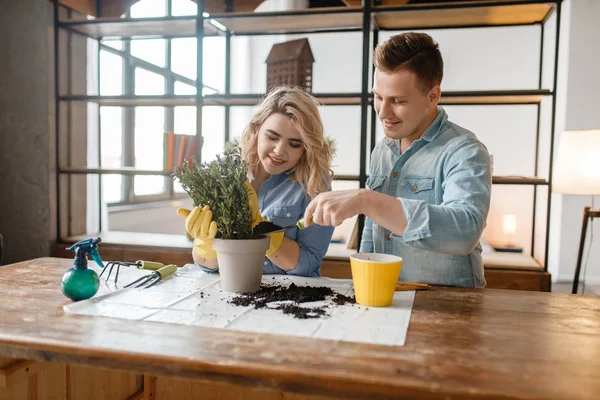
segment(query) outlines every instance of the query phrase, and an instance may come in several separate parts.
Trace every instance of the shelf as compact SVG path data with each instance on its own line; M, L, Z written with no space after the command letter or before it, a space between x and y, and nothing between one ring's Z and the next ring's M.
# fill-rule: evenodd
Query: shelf
M154 175L171 176L174 172L167 171L147 170L143 170L132 167L112 168L108 168L64 167L66 168L61 168L59 172L63 174L92 174L107 175L111 174L116 175ZM518 176L493 176L492 183L494 184L509 185L548 185L548 181L545 178ZM349 181L359 181L359 175L334 175L334 180Z
M111 231L104 231L102 232L94 232L76 236L64 237L60 239L62 243L72 244L91 237L101 237L102 241L101 246L132 246L146 248L154 248L158 249L165 248L174 251L190 251L193 243L184 235L166 234L133 232ZM100 252L102 256L102 248Z
M375 25L383 30L396 30L459 27L523 25L543 22L554 9L553 3L506 0L478 1L414 4L395 6L378 6L373 8ZM212 36L224 33L212 24L211 20L223 26L234 35L254 35L294 33L328 32L362 30L363 22L363 7L331 7L325 8L270 12L213 14L204 21L204 35ZM93 38L168 37L192 37L196 35L196 16L191 16L175 17L127 19L121 18L99 18L91 20L61 21L59 26Z
M196 17L187 17L141 18L132 19L118 18L99 18L92 20L64 21L60 22L59 26L95 39L104 38L156 37L194 37L196 34ZM219 34L220 30L215 27L205 20L205 35L212 36Z
M60 101L84 101L93 102L103 106L194 106L196 103L196 95L169 96L165 95L149 96L96 96L73 95L60 97ZM215 95L204 95L203 100L203 106L222 106L226 105L233 106L252 106L258 104L265 94L232 94L228 95L220 94ZM360 105L360 93L312 93L322 105Z
M534 177L513 176L493 176L492 181L493 184L508 185L549 185L546 179ZM334 180L355 181L353 180L359 181L359 175L334 175Z
M238 13L214 14L209 17L224 26L235 35L264 34L311 32L350 30L361 30L363 22L362 7L329 7L331 8L307 9L279 12Z
M204 98L204 105L218 105L241 106L252 106L258 104L265 95L263 94L231 94L229 95L219 94L207 95ZM318 99L319 103L326 105L360 105L361 99L360 93L312 93L312 95Z
M278 12L246 13L232 13L213 15L205 19L204 28L204 34L210 36L224 33L212 24L211 20L221 24L234 34L240 35L255 34L270 34L300 32L337 31L358 30L362 29L362 7L334 7L332 8L308 9ZM196 17L185 16L184 17L144 18L135 19L113 18L99 18L92 20L62 21L59 26L96 39L101 38L160 37L192 37L196 35Z
M444 92L440 101L440 105L487 105L510 104L539 104L544 96L553 95L550 90L509 90L507 91L480 91ZM85 101L94 102L104 106L194 106L196 102L196 95L169 96L165 95L149 96L91 96L75 95L59 97L61 101ZM226 105L231 106L254 106L263 98L264 94L215 94L203 96L203 105L208 106ZM361 93L312 93L322 105L361 105ZM369 103L373 96L369 93Z
M393 6L392 7L380 6L374 7L375 22L379 29L388 30L429 29L438 28L461 27L496 26L526 25L544 22L554 8L553 3L549 2L494 0L489 1L474 1L435 3Z
M59 169L59 173L64 174L86 174L109 175L123 175L134 176L138 175L163 176L170 176L174 173L172 171L150 170L144 170L133 167L112 168L96 167L64 167Z
M96 95L92 96L78 95L77 95L59 97L61 101L84 101L96 103L103 106L179 106L195 106L196 95L190 95L170 96L166 95L146 96L100 96Z
M539 104L545 96L553 95L550 90L499 90L497 91L459 91L461 92L442 91L442 96L440 101L440 105L485 105L508 104Z
M510 176L493 176L492 181L493 184L510 185L548 185L548 181L543 178L532 177Z

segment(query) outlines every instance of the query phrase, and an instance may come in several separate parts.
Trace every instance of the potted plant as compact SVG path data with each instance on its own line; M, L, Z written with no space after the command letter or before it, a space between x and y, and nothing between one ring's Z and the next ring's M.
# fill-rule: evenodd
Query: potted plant
M239 147L226 149L223 155L210 162L198 164L193 161L187 162L175 170L174 175L191 198L195 207L209 205L217 226L217 233L212 243L217 255L222 290L230 292L255 292L260 288L265 254L271 240L266 236L255 236L252 227L252 216L248 201L248 190L245 182L247 178L247 167L241 156Z

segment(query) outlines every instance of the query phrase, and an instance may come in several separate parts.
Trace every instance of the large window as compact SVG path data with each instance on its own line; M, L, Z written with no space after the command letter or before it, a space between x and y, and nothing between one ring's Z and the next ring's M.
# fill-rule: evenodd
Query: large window
M145 171L164 171L166 164L166 133L171 132L183 135L196 135L197 110L195 106L170 106L168 100L180 95L196 95L197 61L197 47L196 38L101 40L98 66L100 81L99 94L103 96L148 96L153 100L140 105L100 106L100 135L102 168L117 168L132 167ZM110 204L131 204L178 197L184 190L168 176L146 175L133 176L119 175L103 175L103 200ZM225 87L225 39L217 37L204 38L203 94L223 92ZM202 120L204 141L202 156L203 161L213 159L224 147L225 112L223 107L204 107ZM135 18L195 15L197 11L196 2L189 0L142 0L131 6L129 16ZM166 101L157 100L156 96L164 96Z

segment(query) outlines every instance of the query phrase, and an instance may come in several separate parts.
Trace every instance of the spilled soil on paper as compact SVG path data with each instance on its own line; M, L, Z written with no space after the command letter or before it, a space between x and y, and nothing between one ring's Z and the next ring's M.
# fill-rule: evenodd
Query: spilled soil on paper
M292 283L288 286L284 286L277 284L262 284L259 290L254 293L244 293L236 295L229 303L240 306L253 306L257 309L266 308L280 310L285 314L289 314L296 318L302 319L319 318L328 315L329 306L349 304L355 304L355 298L343 295L334 291L328 287L300 286ZM319 301L329 301L325 304L312 307L300 305L304 303L318 302Z

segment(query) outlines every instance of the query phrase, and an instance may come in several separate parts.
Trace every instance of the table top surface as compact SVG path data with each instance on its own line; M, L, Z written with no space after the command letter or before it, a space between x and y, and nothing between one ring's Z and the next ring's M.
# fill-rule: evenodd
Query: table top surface
M487 289L436 288L417 292L405 346L397 347L252 333L231 330L65 314L62 307L71 302L60 291L61 276L73 264L70 259L43 258L0 267L0 354L4 356L132 370L144 373L192 378L206 378L239 384L260 385L307 393L327 393L349 398L369 396L392 397L401 395L430 399L452 396L468 398L597 399L600 392L600 297Z

